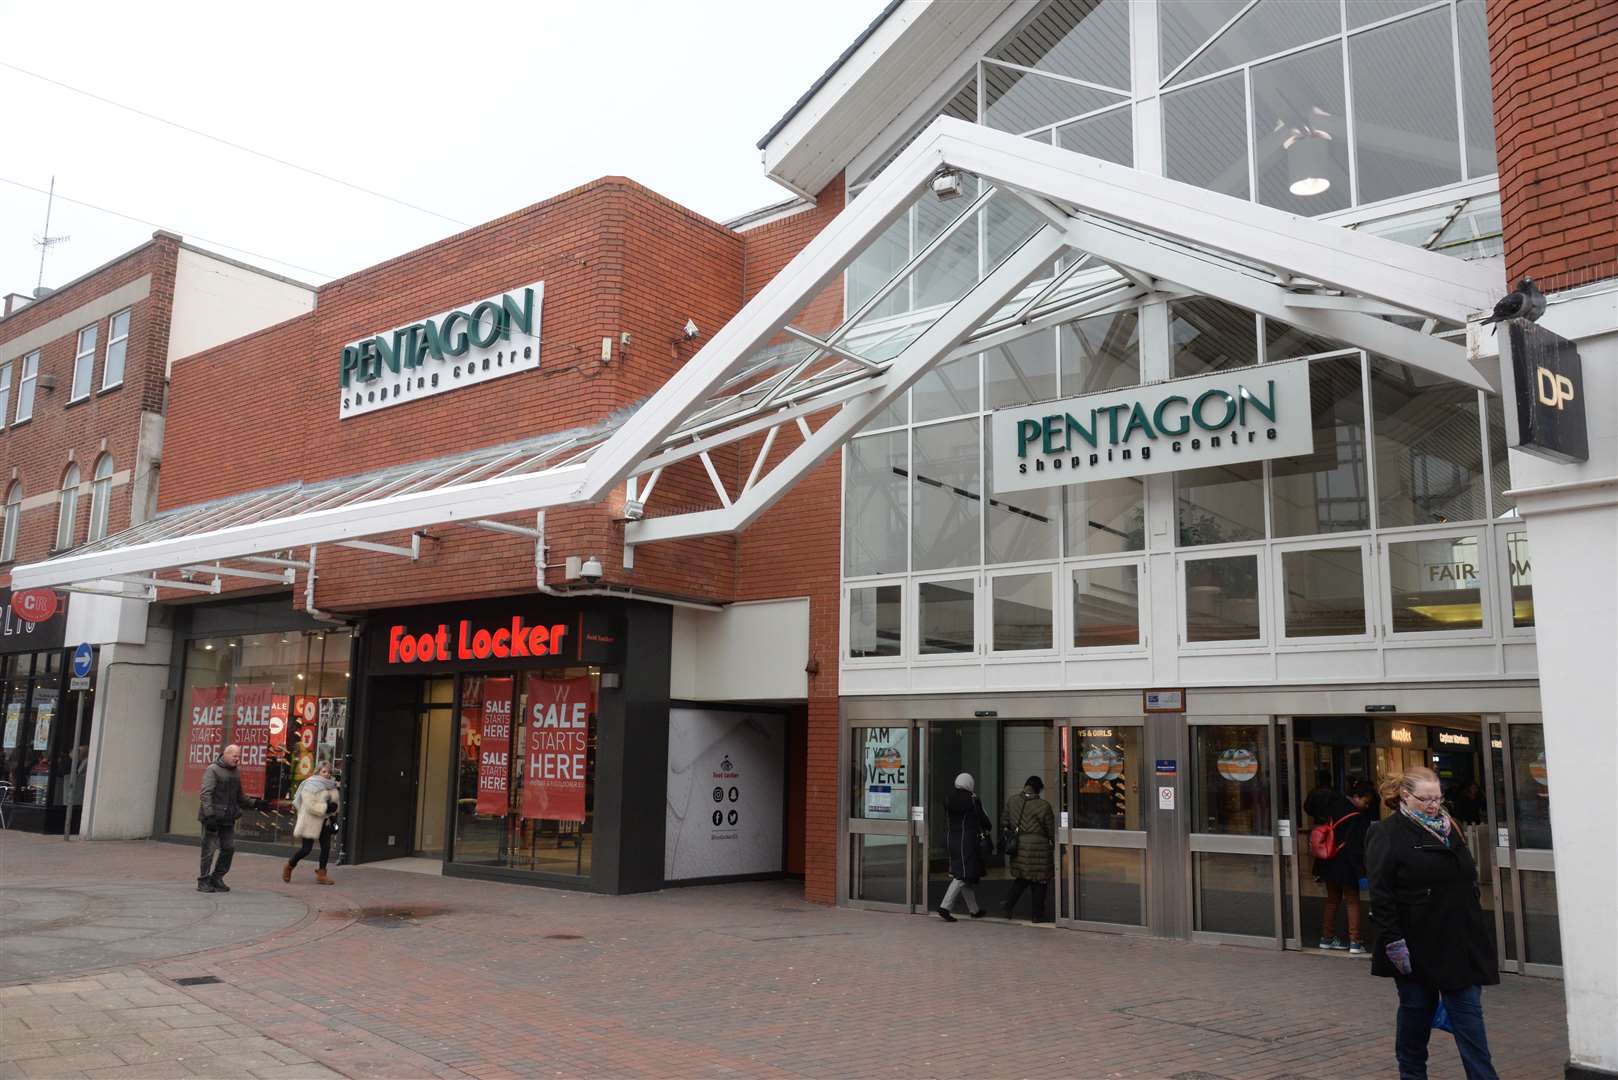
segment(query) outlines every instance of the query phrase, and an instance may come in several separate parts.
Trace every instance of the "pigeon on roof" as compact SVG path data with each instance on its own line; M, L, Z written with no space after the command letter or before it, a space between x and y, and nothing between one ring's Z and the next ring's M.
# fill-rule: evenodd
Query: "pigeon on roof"
M1546 307L1546 296L1529 277L1524 277L1518 284L1516 289L1497 302L1490 317L1482 320L1484 324L1495 324L1508 319L1522 318L1532 322L1537 320L1544 312Z

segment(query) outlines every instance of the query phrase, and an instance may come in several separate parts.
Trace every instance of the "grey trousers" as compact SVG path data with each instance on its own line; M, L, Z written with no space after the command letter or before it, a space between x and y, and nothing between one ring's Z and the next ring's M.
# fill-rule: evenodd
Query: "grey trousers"
M201 851L200 878L217 880L222 878L230 869L235 852L234 833L234 824L217 829L204 827ZM219 856L215 864L214 857L216 850Z
M973 886L958 878L952 878L940 905L941 910L952 911L957 896L964 896L968 911L974 913L980 910Z

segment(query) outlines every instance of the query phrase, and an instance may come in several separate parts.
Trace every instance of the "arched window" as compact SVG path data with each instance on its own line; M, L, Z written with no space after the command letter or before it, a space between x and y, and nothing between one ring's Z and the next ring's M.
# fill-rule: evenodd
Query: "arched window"
M22 486L20 481L13 481L7 490L4 506L3 520L0 520L0 562L14 560L20 526L20 518L22 498Z
M94 542L106 536L108 531L110 510L110 501L112 493L113 460L111 455L104 453L97 460L93 474L89 528L87 541Z
M81 474L75 463L69 466L63 477L60 493L59 514L55 550L64 550L74 546L76 509Z

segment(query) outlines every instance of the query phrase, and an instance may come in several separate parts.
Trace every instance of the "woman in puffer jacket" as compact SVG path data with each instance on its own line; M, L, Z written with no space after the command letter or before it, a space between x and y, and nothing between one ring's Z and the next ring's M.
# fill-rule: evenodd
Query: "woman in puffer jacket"
M1007 898L1002 907L1003 914L1010 919L1025 889L1032 892L1032 920L1038 922L1045 921L1048 884L1054 875L1055 816L1050 803L1042 797L1043 781L1038 775L1029 776L1021 792L1011 798L1004 809L1002 821L1003 835L1016 834L1016 849L1009 859L1013 882Z
M297 814L292 835L303 843L282 868L283 882L290 882L293 871L300 860L309 855L317 839L319 844L319 864L315 875L317 883L327 886L334 883L326 872L339 801L338 784L333 778L331 764L321 764L316 773L303 782L294 793L293 806Z

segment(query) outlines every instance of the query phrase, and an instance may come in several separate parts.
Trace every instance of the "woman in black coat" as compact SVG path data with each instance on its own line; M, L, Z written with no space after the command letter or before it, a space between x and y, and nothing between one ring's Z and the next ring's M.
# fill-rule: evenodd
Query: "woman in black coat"
M1347 798L1330 787L1328 774L1327 783L1310 794L1305 806L1316 828L1330 825L1338 853L1331 858L1313 860L1313 877L1325 887L1326 898L1318 947L1324 950L1346 950L1352 955L1363 956L1366 951L1362 942L1361 924L1360 881L1366 876L1365 843L1370 820L1366 815L1375 795L1363 779L1352 786ZM1348 935L1346 941L1336 936L1336 918L1339 907L1346 907Z
M951 881L938 909L939 916L947 922L955 922L952 910L957 896L964 895L971 918L981 918L986 912L978 903L973 887L984 875L984 865L978 842L981 832L992 830L992 824L975 793L975 782L971 774L963 773L956 777L954 788L943 801L947 817L946 840Z
M1396 811L1370 828L1367 839L1367 860L1372 904L1371 919L1378 935L1372 958L1372 974L1394 978L1399 996L1395 1050L1401 1080L1425 1080L1430 1026L1442 998L1468 1080L1496 1080L1486 1040L1482 1009L1482 986L1499 984L1497 961L1479 899L1477 868L1458 827L1444 810L1438 778L1430 769L1414 768L1383 782L1385 803Z

